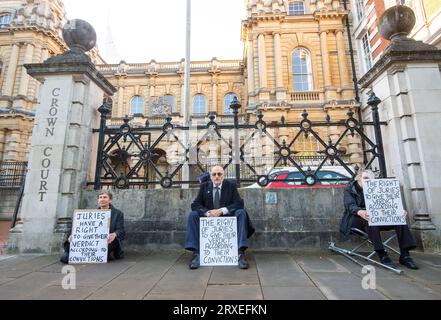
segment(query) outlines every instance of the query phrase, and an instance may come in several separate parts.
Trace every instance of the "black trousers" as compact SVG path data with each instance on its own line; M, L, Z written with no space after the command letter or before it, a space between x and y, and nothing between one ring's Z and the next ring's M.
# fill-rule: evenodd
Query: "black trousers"
M368 234L369 239L373 244L375 251L384 250L383 243L381 237L381 231L387 231L395 229L397 235L397 239L399 244L400 250L411 250L416 248L416 243L407 225L383 226L369 226L367 221L357 216L355 216L352 222L352 227L357 228L364 231Z
M119 259L123 258L124 256L124 251L123 251L121 242L117 237L113 242L108 245L108 260ZM63 245L64 249L64 250L68 255L70 251L70 242L66 240Z

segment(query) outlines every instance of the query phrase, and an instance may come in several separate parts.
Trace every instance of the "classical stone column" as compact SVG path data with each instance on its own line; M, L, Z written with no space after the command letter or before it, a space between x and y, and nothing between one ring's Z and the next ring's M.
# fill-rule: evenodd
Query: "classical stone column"
M337 50L338 56L338 63L340 79L340 87L343 88L347 85L349 84L349 80L348 75L349 75L347 67L347 61L345 45L343 35L343 30L337 30L336 33Z
M217 112L217 80L214 76L212 79L212 104L211 111L216 112Z
M20 161L19 156L21 132L17 129L16 129L8 131L8 132L5 139L5 143L4 160L7 161Z
M5 141L6 133L4 129L0 130L0 162L4 161L3 160L4 151L5 145Z
M254 47L253 49L254 43L251 37L248 41L247 61L247 65L248 85L248 92L250 99L255 95L255 87L254 66Z
M380 19L379 28L380 35L392 41L379 60L360 80L361 87L365 90L373 91L382 102L378 106L381 121L387 121L388 125L383 127L383 141L387 171L389 176L397 177L402 184L406 205L410 218L414 220L412 226L416 234L419 245L425 249L439 251L441 247L441 186L440 182L441 170L441 150L439 146L441 111L439 107L441 99L441 74L439 68L441 61L441 50L433 46L406 37L415 24L415 15L408 6L394 6L385 11ZM365 116L370 118L370 110Z
M124 96L125 94L123 85L118 88L118 105L117 116L121 118L122 117L124 117Z
M2 93L4 96L8 96L11 97L13 93L13 89L19 56L20 47L16 44L13 44L11 50L10 60L7 73L5 77L5 81L3 85L3 89Z
M184 75L182 75L182 78L180 80L180 99L181 103L180 114L181 116L184 111L185 107L185 98L184 100L185 94L185 86Z
M80 194L87 181L92 152L91 148L98 136L91 131L99 126L99 114L97 110L102 103L104 95L112 96L116 90L97 70L85 52L93 48L96 42L96 34L90 24L81 20L68 21L63 30L63 38L71 50L48 60L44 63L25 65L30 75L42 82L39 106L36 113L31 141L28 170L20 215L23 221L22 229L11 232L8 245L11 251L42 253L59 252L61 243L70 229L71 219L74 210L80 207Z
M46 61L49 57L49 51L48 49L43 47L42 49L41 47L41 55L40 62L42 62ZM34 81L36 82L35 86L35 90L33 93L31 92L28 93L29 96L38 97L39 97L40 87L41 86L39 81ZM30 110L33 111L35 110Z
M262 100L268 100L269 98L268 88L267 75L266 50L265 52L265 35L263 34L259 34L258 39L258 49L259 71L259 99Z
M331 86L331 78L329 61L329 57L327 39L327 31L321 31L320 34L320 44L321 48L322 64L324 81L324 85L325 89Z
M286 90L283 84L282 60L281 53L281 38L279 33L275 33L274 36L274 54L275 68L276 90L276 99L280 101L281 100L286 100Z
M30 78L27 72L26 68L22 67L22 69L19 88L18 94L21 96L26 97L28 89ZM27 64L32 63L33 56L34 50L34 45L29 43L27 43L25 49L25 54L23 62L23 64Z

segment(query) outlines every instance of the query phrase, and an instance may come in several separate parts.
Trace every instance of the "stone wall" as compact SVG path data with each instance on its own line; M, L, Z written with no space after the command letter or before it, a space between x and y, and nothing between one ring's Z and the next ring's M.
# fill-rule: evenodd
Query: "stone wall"
M343 212L343 188L317 189L306 188L302 189L241 189L240 194L244 199L246 208L256 229L256 234L250 238L250 247L256 249L322 249L327 247L329 240L338 238L338 228ZM131 249L183 248L185 238L186 222L191 203L197 194L197 189L182 190L178 189L171 190L115 190L113 204L124 212L127 237L126 246ZM81 208L96 208L96 191L83 191L81 202Z

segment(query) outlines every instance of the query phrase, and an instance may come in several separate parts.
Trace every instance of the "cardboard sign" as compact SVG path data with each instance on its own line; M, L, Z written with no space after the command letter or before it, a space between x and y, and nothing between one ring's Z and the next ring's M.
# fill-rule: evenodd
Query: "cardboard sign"
M373 180L365 180L364 183L363 190L366 208L369 215L369 226L406 225L406 220L402 203L399 179L375 179Z
M212 217L208 218L200 218L200 266L219 266L238 265L238 251L237 228L237 217Z
M70 245L69 264L75 264L102 263L107 263L108 245L109 232L110 224L111 210L87 209L82 210L75 210L73 218L72 233L72 238Z

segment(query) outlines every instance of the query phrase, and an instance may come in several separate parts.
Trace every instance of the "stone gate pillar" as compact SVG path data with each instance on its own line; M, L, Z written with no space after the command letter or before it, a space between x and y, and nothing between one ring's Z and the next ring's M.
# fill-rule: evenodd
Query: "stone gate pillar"
M13 229L10 234L9 245L11 251L43 253L58 252L62 243L70 227L73 210L78 208L81 190L86 186L91 158L97 151L92 149L94 137L91 129L99 127L99 114L97 110L102 103L105 94L111 96L116 90L96 69L90 58L84 53L94 48L96 41L96 34L91 25L81 20L71 20L63 28L63 38L71 50L51 58L40 64L31 64L25 65L29 75L42 82L40 93L39 104L36 111L29 155L29 163L21 211L22 224Z
M379 60L360 80L361 86L367 91L372 91L383 101L379 106L380 118L389 124L383 128L383 138L388 176L400 178L403 188L407 208L412 218L412 228L415 232L420 246L425 249L439 250L441 239L441 158L440 135L441 111L440 107L441 97L441 50L433 46L406 37L415 24L415 15L409 7L395 6L385 11L379 22L379 30L383 37L392 41ZM369 108L366 117L370 119Z

